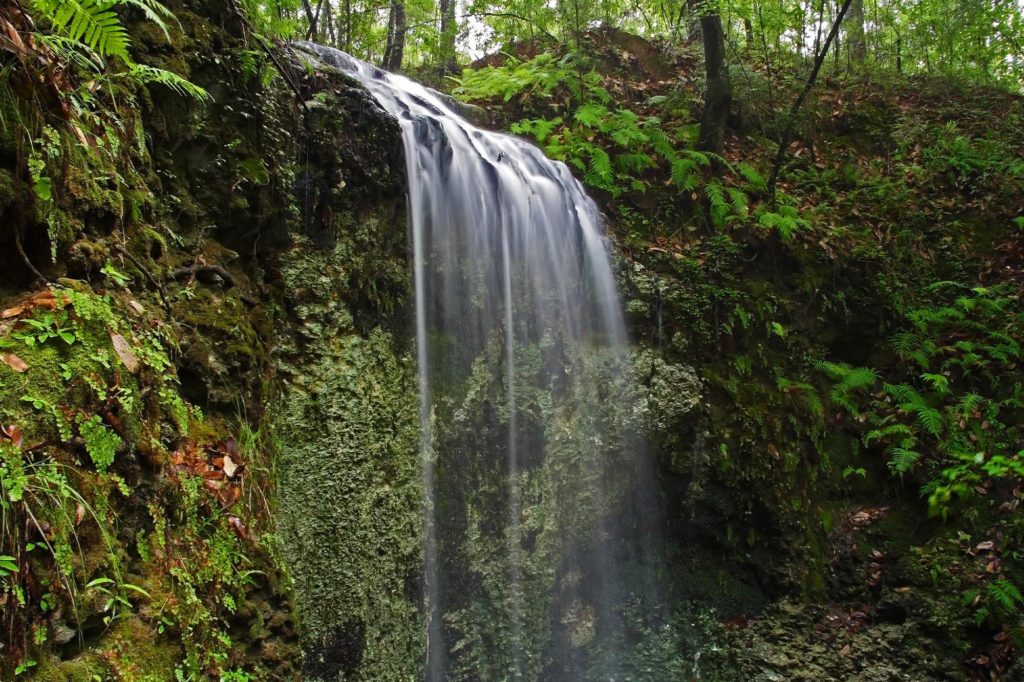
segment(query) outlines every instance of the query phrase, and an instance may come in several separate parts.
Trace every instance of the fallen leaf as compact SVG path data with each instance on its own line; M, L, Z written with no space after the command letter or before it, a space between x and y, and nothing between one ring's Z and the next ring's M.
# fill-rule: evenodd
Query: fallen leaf
M111 333L110 338L114 348L115 352L128 370L132 373L137 372L140 366L140 362L138 358L135 354L130 343L121 334Z
M242 521L237 516L229 516L229 523L232 529L240 539L248 539L248 532Z
M980 551L986 551L990 550L994 548L994 542L990 540L986 541L976 544L976 549Z
M3 310L0 314L0 319L7 319L19 316L24 313L27 308L28 307L24 304L16 306Z
M236 503L241 496L241 492L237 485L229 485L217 491L217 495L223 509L228 509Z
M0 360L15 372L22 373L26 372L29 368L29 365L16 355L12 353L5 354L0 354Z
M57 307L57 301L54 294L50 289L39 292L11 307L0 312L0 319L7 319L23 315L36 307L40 307L55 311Z
M23 437L19 427L15 425L11 425L9 426L0 426L0 430L6 437L10 439L15 447L20 449L23 443Z
M225 475L230 479L234 478L241 470L244 466L234 462L230 455L225 455L223 459L223 470Z
M844 656L849 656L851 652L851 646L847 643L840 651L839 653Z

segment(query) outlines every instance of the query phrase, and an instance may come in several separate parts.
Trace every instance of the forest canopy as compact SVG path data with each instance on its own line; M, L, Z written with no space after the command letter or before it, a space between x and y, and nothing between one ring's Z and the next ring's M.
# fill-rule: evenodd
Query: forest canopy
M713 14L720 15L730 57L758 61L773 69L789 57L813 57L844 4L849 4L830 59L839 65L867 64L880 69L911 74L919 73L960 77L1019 89L1024 86L1024 3L1017 0L854 0L848 3L827 0L515 0L504 2L485 0L241 0L264 31L287 38L304 37L345 50L357 57L395 69L412 69L424 66L452 70L478 57L523 40L575 41L586 31L605 23L649 38L676 40L699 37L699 17Z

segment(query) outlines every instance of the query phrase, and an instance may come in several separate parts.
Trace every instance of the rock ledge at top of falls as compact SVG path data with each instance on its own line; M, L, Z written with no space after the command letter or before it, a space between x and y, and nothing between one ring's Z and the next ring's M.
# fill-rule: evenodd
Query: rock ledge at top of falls
M315 72L329 74L333 77L339 77L354 87L361 88L365 93L365 88L356 80L337 67L325 62L302 42L290 43L292 53L302 65L311 68ZM488 110L480 106L463 102L447 94L428 87L427 89L464 118L475 125L482 127L488 127L493 125L492 118ZM313 102L306 102L306 106L319 106Z

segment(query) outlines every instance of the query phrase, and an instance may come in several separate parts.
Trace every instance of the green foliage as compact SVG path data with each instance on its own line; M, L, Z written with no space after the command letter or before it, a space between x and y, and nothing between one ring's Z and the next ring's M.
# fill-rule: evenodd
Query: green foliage
M103 472L113 464L117 448L122 443L117 434L103 424L102 420L97 414L85 419L80 419L78 425L79 431L84 441L86 450L98 470Z
M773 210L763 205L759 206L755 212L756 223L759 227L766 230L777 232L783 240L789 240L801 230L806 229L810 226L809 221L800 217L799 213L795 207L783 204Z
M532 59L524 61L508 54L506 63L501 66L488 66L478 69L466 69L454 90L455 95L466 100L482 100L499 99L508 103L514 96L524 95L531 97L550 97L556 88L579 81L581 87L588 89L600 87L601 78L592 71L580 77L572 55L566 55L560 58L549 52L542 52Z
M130 61L128 50L130 42L127 32L114 10L119 2L96 0L33 0L33 6L51 25L56 32L61 33L72 43L80 43L90 51L96 53L101 57L118 57L126 61Z
M855 415L859 414L858 405L878 382L878 374L873 368L857 368L845 363L836 363L825 361L819 361L815 366L834 382L829 395L831 402Z
M659 116L638 114L630 108L618 105L605 87L602 76L580 56L571 53L559 58L546 51L525 62L508 55L504 65L465 70L455 93L466 100L500 100L507 103L516 97L518 105L538 104L537 98L556 109L564 107L565 115L523 119L509 127L512 132L533 137L552 158L563 161L580 172L586 185L618 197L627 192L646 192L657 185L659 175L667 175L674 194L688 196L696 191L693 200L707 204L710 220L717 228L745 218L748 212L749 194L763 190L766 181L752 165L743 163L735 169L721 156L689 148L693 141L693 127L666 126ZM730 185L720 179L709 179L714 164L733 172L745 186Z
M26 327L24 331L16 332L11 336L31 346L45 343L52 339L59 339L70 345L75 343L78 337L76 326L64 308L51 312L44 312L37 318L25 318L21 321Z

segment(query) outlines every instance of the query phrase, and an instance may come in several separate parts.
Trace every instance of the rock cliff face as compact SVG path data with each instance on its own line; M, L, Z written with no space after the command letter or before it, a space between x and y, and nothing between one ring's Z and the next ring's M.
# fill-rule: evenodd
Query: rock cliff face
M12 247L2 253L2 340L28 369L0 365L0 424L19 427L19 447L32 447L56 467L65 467L87 513L56 531L50 539L56 556L79 544L81 559L28 558L25 604L3 603L4 621L36 635L6 640L0 666L5 676L27 660L39 679L92 679L91 675L161 680L185 676L250 675L239 679L335 679L343 673L367 680L415 677L423 650L420 608L420 502L413 352L406 309L411 296L407 263L404 165L397 126L357 85L339 74L309 71L301 57L282 50L274 63L226 2L174 8L182 24L170 44L138 26L135 43L148 63L173 68L209 90L214 101L204 107L157 88L135 94L142 106L125 121L149 135L118 184L100 175L122 168L71 167L57 181L55 205L44 208L33 195L12 138L5 139L3 215L26 220L25 256L52 284L38 282ZM75 336L66 346L18 341L28 320L55 310ZM86 422L111 443L113 461L97 463ZM104 594L126 599L110 626ZM118 364L127 345L142 367ZM40 515L62 514L58 505L35 510ZM65 229L47 230L47 214ZM71 588L45 588L65 579Z

